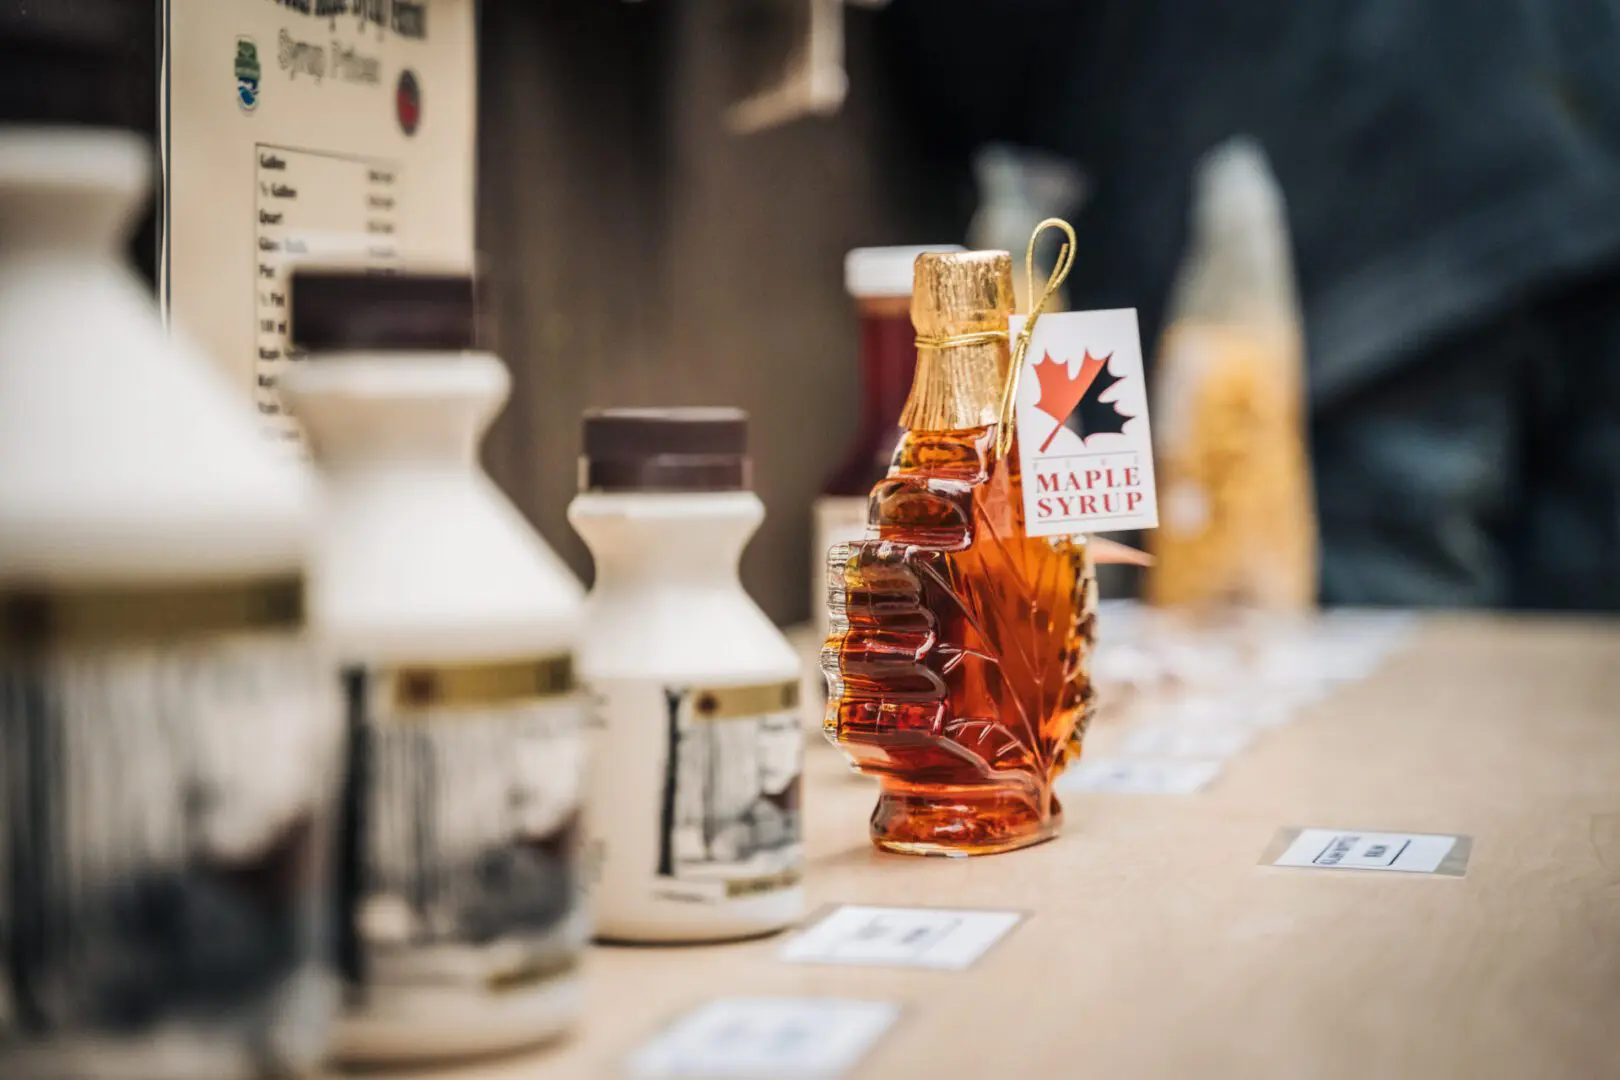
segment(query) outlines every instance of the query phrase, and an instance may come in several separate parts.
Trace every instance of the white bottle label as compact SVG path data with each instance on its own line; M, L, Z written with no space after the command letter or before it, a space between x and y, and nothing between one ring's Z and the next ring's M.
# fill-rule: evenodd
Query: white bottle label
M365 1006L385 1009L403 990L420 989L439 997L448 987L493 998L571 972L585 943L579 859L586 698L573 688L570 658L565 656L490 664L412 665L348 676L352 758L346 783L339 960L351 982L377 993Z
M160 643L80 641L25 650L0 641L0 922L9 938L0 1013L11 1037L0 1040L0 1074L14 1075L8 1061L62 1075L101 1071L84 1056L102 1034L119 1072L173 1076L178 1052L186 1075L231 1075L263 1045L313 1048L296 1071L315 1066L327 996L314 914L322 901L325 821L331 808L342 730L336 680L296 631L191 634L182 629ZM101 625L165 622L127 602L100 612ZM164 1039L121 1040L158 1029L198 1033L183 1052ZM51 1066L55 1045L74 1057ZM216 1062L186 1056L218 1052Z
M828 551L835 545L865 539L868 527L869 499L864 496L822 496L815 501L813 513L814 537L811 564L811 595L810 620L823 640L829 631L828 620Z
M800 802L803 737L798 708L799 682L789 681L737 686L669 685L647 680L609 679L592 682L601 702L601 727L591 749L592 803L588 827L600 870L598 881L605 897L618 901L637 895L655 903L717 904L794 887L801 881L803 857Z

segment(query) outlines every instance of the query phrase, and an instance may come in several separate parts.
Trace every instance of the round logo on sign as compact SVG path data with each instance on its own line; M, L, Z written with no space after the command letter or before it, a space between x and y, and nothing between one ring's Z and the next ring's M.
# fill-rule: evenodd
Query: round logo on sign
M259 102L261 70L255 41L247 37L237 37L234 66L237 100L240 108L246 112L252 112Z
M396 89L396 110L398 121L403 132L408 136L414 135L419 125L421 114L421 93L418 81L414 73L408 69L402 71Z

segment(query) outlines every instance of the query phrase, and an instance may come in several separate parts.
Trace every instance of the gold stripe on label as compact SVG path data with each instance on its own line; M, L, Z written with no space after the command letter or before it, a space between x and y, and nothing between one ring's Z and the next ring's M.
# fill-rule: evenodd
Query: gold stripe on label
M304 584L301 574L251 580L215 583L81 588L0 588L0 648L33 648L68 644L155 641L239 631L296 630L304 623Z
M384 683L380 699L391 703L395 711L405 713L433 709L493 706L570 694L575 688L572 656L567 653L534 659L468 664L408 664L379 672L378 677Z
M487 988L498 993L524 989L541 982L557 979L575 972L580 968L580 956L570 954L565 956L522 962L511 968L496 971L486 976L485 983Z
M802 871L795 867L772 874L748 878L730 880L726 884L726 892L728 899L761 894L797 886L802 881Z
M741 718L797 709L800 701L800 684L796 681L718 688L694 688L690 693L693 717L697 720L717 720Z

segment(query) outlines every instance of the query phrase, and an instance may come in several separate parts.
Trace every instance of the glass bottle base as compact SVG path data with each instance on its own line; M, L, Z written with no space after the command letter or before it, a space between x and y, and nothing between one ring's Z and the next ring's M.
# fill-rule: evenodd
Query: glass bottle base
M905 790L883 790L871 820L871 838L878 849L901 854L958 857L1008 852L1051 840L1061 832L1062 810L1055 796L1047 796L1045 814L1031 804L1026 793L993 788L928 787L908 785Z

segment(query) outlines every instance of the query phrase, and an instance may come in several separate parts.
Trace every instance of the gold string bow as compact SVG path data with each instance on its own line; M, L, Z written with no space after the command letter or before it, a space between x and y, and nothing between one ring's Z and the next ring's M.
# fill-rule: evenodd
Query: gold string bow
M914 344L918 350L939 350L983 344L999 343L1007 338L1006 331L992 330L952 335L916 335Z
M1033 299L1030 310L1013 346L1009 373L1000 404L997 444L998 453L1004 455L1011 450L1019 380L1038 319L1066 279L1072 267L1077 246L1076 235L1070 223L1058 218L1047 218L1039 223L1033 231L1026 252L1026 294L1034 298L1033 276L1036 245L1041 234L1050 227L1060 229L1066 238L1045 288L1037 299Z

